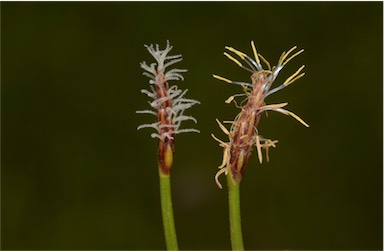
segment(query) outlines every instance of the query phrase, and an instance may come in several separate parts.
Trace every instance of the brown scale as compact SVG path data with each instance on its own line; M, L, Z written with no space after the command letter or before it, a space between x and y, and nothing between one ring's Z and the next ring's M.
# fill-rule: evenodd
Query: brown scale
M264 98L265 94L263 90L265 84L266 72L256 72L251 76L253 89L248 98L248 101L235 121L233 127L230 154L230 162L231 172L234 180L240 181L247 165L247 163L252 151L252 147L255 143L256 133L256 128L262 115L258 113L259 108L264 105Z
M159 166L164 174L169 174L172 163L167 161L167 152L169 155L169 149L171 149L173 155L174 149L174 137L173 139L174 133L169 134L170 137L163 137L159 140L158 155ZM157 112L158 118L159 123L160 121L159 128L159 135L162 136L166 133L168 133L173 129L172 124L172 114L167 114L167 108L171 108L172 104L170 99L168 99L161 103L158 108ZM158 72L156 81L156 85L157 100L168 96L167 92L168 88L168 84L165 79L165 76L163 72ZM165 126L161 128L160 126Z

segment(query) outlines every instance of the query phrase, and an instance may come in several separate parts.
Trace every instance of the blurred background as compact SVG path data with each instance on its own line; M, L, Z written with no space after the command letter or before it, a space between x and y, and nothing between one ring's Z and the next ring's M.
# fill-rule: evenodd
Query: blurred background
M212 72L239 81L248 81L250 75L222 55L226 44L252 55L250 41L254 40L259 52L275 65L281 53L295 45L306 51L288 64L276 82L281 83L304 63L306 77L266 99L268 103L289 102L288 109L302 117L312 127L306 128L292 118L272 112L260 121L259 130L264 137L279 140L278 147L270 152L270 162L259 165L255 152L251 158L241 186L243 234L246 249L382 249L383 172L383 3L279 2L166 2L22 3L2 2L1 6L2 90L1 236L3 249L164 249L156 160L157 141L150 138L151 129L136 131L137 125L153 122L154 117L134 113L138 110L149 109L148 98L139 91L148 87L148 80L142 73L138 62L153 60L143 44L159 43L163 49L168 38L174 47L172 54L183 54L184 59L176 68L188 68L184 82L178 83L179 87L189 89L188 97L202 102L187 112L198 119L198 125L184 123L185 129L194 126L202 133L178 135L172 177L175 218L180 249L230 249L226 187L218 189L213 178L222 159L222 148L210 137L211 133L226 139L214 119L232 120L239 110L223 102L231 95L242 92L241 87L230 85L212 78Z

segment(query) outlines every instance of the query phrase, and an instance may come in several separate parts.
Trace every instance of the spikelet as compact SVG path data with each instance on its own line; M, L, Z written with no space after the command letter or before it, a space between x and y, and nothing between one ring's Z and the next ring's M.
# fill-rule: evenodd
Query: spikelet
M180 90L177 85L170 85L168 81L179 80L184 80L182 73L188 71L185 69L168 69L169 67L178 62L182 61L182 55L168 55L172 48L168 40L165 50L160 50L158 44L154 45L144 45L157 62L149 65L145 62L140 63L141 68L145 70L142 75L149 77L150 89L142 89L141 92L153 100L149 103L153 110L147 110L137 111L136 113L153 115L157 117L157 121L149 124L140 125L137 129L148 128L152 128L157 131L151 134L151 138L159 138L159 148L158 152L159 162L163 172L168 174L173 161L174 143L174 135L186 132L200 132L194 128L182 129L180 127L182 122L189 120L197 123L196 119L191 116L184 115L185 110L200 102L196 100L184 98L188 90Z
M289 103L271 104L266 106L264 98L284 88L305 75L301 72L305 65L303 65L280 85L274 88L271 88L279 73L287 63L305 50L300 50L294 53L297 47L295 46L281 55L277 65L271 68L270 63L260 54L257 51L253 41L252 40L251 45L253 51L254 59L244 53L231 47L225 47L228 51L223 54L240 67L251 73L251 83L233 81L227 78L216 75L213 75L214 78L232 84L241 85L244 90L244 94L237 94L228 98L225 103L234 102L241 110L234 120L229 122L231 125L229 131L218 119L217 122L224 133L228 135L229 142L225 142L212 135L212 136L224 149L223 160L215 177L217 185L221 188L223 188L218 179L221 174L230 172L234 181L239 183L246 168L253 146L256 146L258 157L261 164L263 159L262 149L266 150L266 157L269 162L269 147L276 147L277 140L266 139L259 135L257 128L262 113L268 111L276 111L291 116L304 125L304 126L309 127L302 119L292 112L283 108ZM242 106L239 106L234 98L238 96L247 96L241 104L246 103ZM227 53L229 52L237 56L240 60ZM269 68L264 69L262 63Z

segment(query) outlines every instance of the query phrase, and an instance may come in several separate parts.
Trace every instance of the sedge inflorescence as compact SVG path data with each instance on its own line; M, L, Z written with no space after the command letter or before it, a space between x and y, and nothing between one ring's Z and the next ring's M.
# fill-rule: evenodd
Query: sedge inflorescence
M257 150L259 160L261 164L263 159L262 149L266 150L266 157L268 162L269 156L268 152L270 147L276 147L277 140L266 139L259 134L257 127L263 112L270 111L276 111L291 116L307 127L310 127L302 119L292 112L283 108L289 103L272 104L266 105L265 98L289 85L298 79L304 76L302 72L304 65L284 81L281 85L271 88L279 73L288 62L303 52L304 49L294 52L297 47L295 46L286 52L283 52L276 66L271 67L270 63L260 54L257 51L253 41L252 40L251 45L254 55L254 59L244 53L231 47L224 47L229 51L224 53L225 56L234 62L240 67L251 73L251 83L233 81L217 75L213 75L214 78L232 84L243 86L244 93L235 95L228 98L225 102L228 103L234 102L237 107L241 109L240 113L236 117L233 121L225 121L223 122L231 124L229 131L218 119L217 122L224 133L228 135L229 142L225 142L219 139L212 134L212 136L224 149L223 160L215 177L217 185L221 188L223 188L218 179L221 174L230 172L235 182L240 182L246 167L253 148L255 145ZM246 96L240 106L234 98L240 96ZM242 62L231 55L235 54ZM268 68L264 69L262 63Z
M176 63L182 61L182 55L168 55L172 48L168 40L165 50L160 49L158 44L154 45L145 46L150 54L153 56L156 62L149 65L144 61L140 65L144 70L143 75L149 77L150 89L142 89L141 92L154 100L149 103L153 110L147 110L137 111L137 113L153 115L157 117L157 121L153 123L140 125L137 129L148 128L153 128L157 131L151 134L152 138L159 138L158 160L160 167L164 173L169 173L173 161L174 145L174 135L185 132L199 132L198 130L190 128L188 129L180 129L182 121L191 120L197 124L195 117L184 115L185 110L200 102L196 100L184 98L188 90L180 90L177 85L170 85L168 81L177 80L184 80L182 73L188 71L185 69L166 69Z

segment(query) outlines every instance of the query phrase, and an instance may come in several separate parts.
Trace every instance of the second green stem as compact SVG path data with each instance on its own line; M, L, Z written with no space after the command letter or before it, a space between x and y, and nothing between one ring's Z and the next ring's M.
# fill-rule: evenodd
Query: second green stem
M241 225L240 201L240 184L233 180L231 172L228 172L227 176L229 203L229 210L230 230L231 242L232 246L232 250L244 250Z

